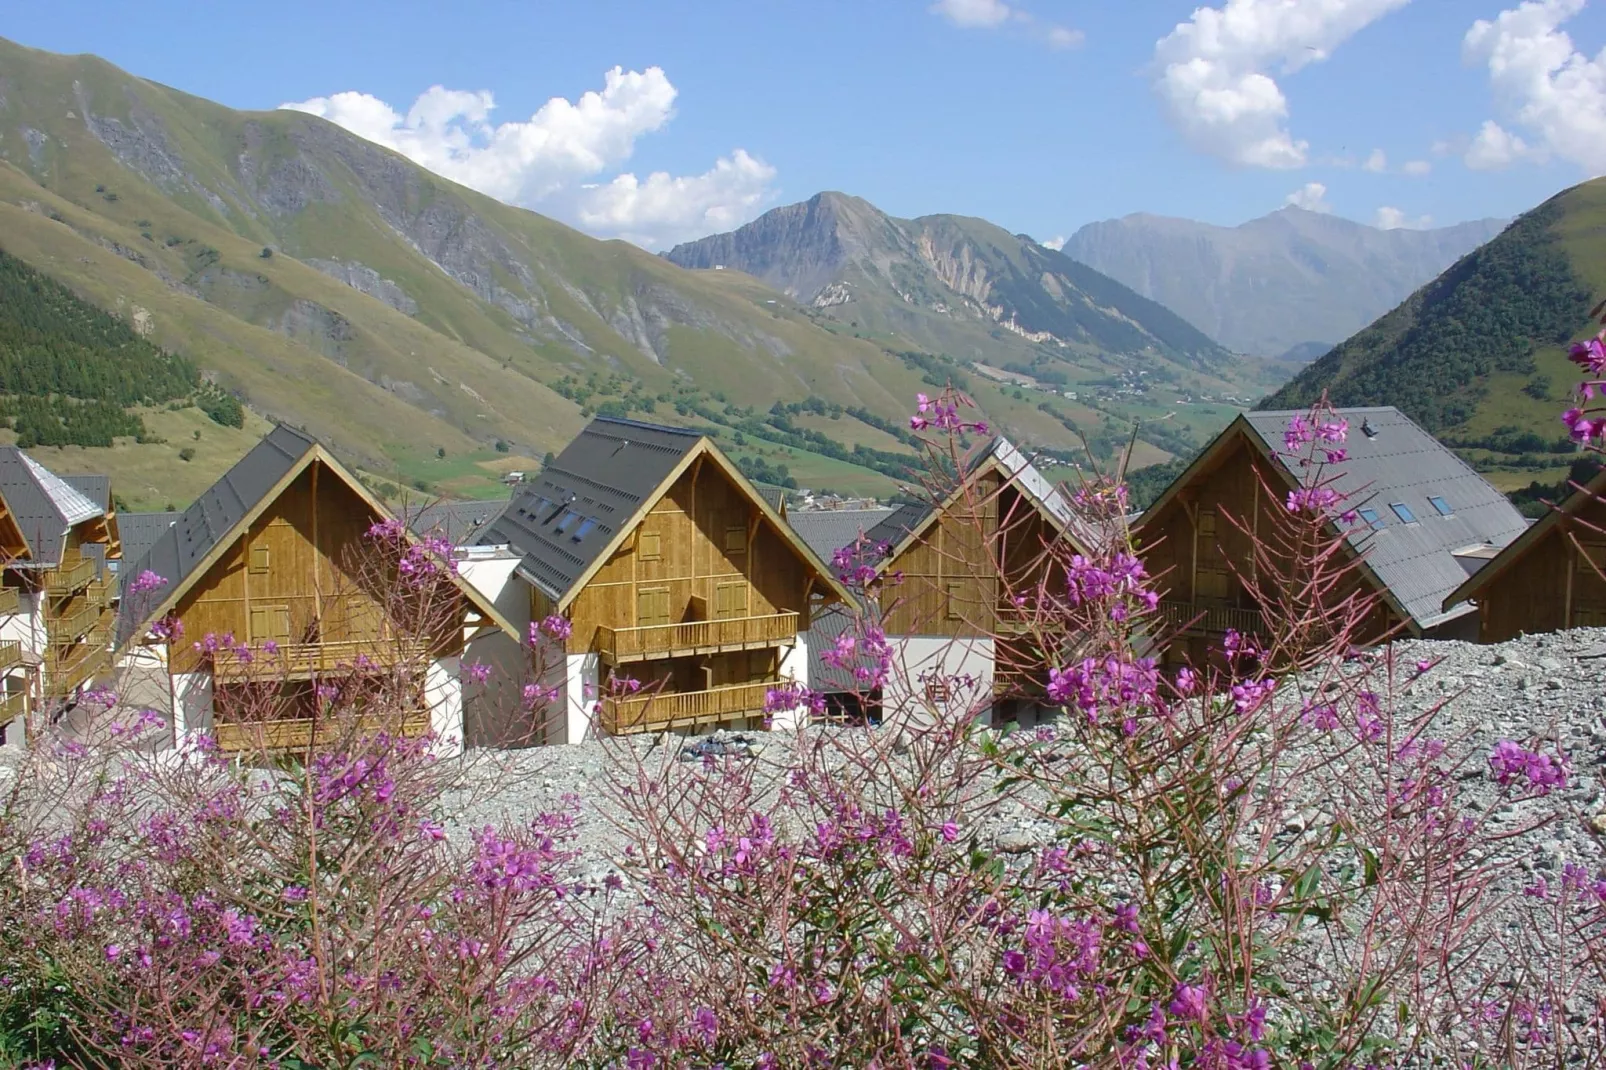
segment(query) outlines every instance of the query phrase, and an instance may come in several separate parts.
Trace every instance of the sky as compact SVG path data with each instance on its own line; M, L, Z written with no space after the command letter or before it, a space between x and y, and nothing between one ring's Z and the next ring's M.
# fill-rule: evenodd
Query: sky
M457 0L278 0L274 3L58 1L0 5L0 35L48 51L94 53L137 75L240 109L295 107L321 115L459 182L606 237L622 237L653 249L738 226L768 209L833 189L856 195L899 217L941 212L979 216L1052 245L1085 223L1141 211L1235 225L1291 203L1377 225L1418 227L1521 212L1573 183L1606 173L1606 0L1018 0L657 0Z

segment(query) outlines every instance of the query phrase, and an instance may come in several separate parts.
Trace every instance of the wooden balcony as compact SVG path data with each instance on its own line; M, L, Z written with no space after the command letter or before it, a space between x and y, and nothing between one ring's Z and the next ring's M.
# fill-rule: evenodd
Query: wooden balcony
M109 630L103 625L95 628L82 642L52 654L45 662L45 693L59 697L70 695L73 691L110 667Z
M88 598L76 599L61 611L47 616L46 627L50 642L54 644L72 643L90 632L105 614L104 604Z
M20 641L16 640L0 641L0 675L8 672L13 668L22 663L23 655Z
M1161 615L1168 625L1195 633L1221 634L1231 629L1246 635L1263 635L1266 630L1264 618L1258 609L1187 603L1176 601L1162 601L1160 605Z
M763 715L768 690L783 685L778 681L727 686L692 692L667 692L629 698L602 700L601 727L610 734L625 734L710 724Z
M0 698L0 725L6 724L23 716L27 713L27 696L26 692L17 691L3 694Z
M52 598L63 598L71 595L82 589L95 579L97 572L96 562L90 558L85 557L70 561L64 561L60 566L45 573L44 585L47 595Z
M796 611L777 614L626 628L598 627L595 647L599 654L613 663L765 648L793 642L798 634L799 615Z
M20 591L16 588L0 588L0 617L20 614L23 605Z
M428 709L408 713L398 724L395 720L359 719L354 725L335 719L327 719L316 722L310 719L288 719L233 723L217 723L214 727L214 738L220 750L227 752L254 751L280 752L309 750L355 730L356 735L371 735L383 731L399 732L405 738L416 738L427 733L431 726Z
M212 656L213 675L221 680L300 678L382 672L391 670L400 665L422 661L426 653L425 643L414 639L392 639L388 640L360 640L278 644L276 651L265 650L259 645L247 650L218 650Z

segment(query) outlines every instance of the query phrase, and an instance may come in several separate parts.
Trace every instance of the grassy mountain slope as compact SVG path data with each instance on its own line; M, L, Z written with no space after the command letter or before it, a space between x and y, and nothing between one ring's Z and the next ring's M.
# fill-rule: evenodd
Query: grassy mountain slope
M315 117L293 112L243 113L131 76L92 56L57 56L0 41L0 247L125 318L153 342L190 360L262 418L285 419L318 434L389 492L420 486L460 494L493 494L501 471L534 466L598 410L704 425L728 438L746 425L748 460L787 465L800 481L845 490L890 491L896 466L885 457L852 454L852 434L805 442L764 422L773 402L814 398L866 414L839 416L861 431L904 420L913 394L959 369L951 358L899 355L892 346L734 273L689 272L626 243L597 241L544 217L475 194ZM979 379L973 389L993 422L1030 445L1072 450L1082 429L1118 438L1105 413L1064 400L1017 399L1004 387ZM187 463L132 442L91 461L154 489L142 502L163 501L202 470L216 475L237 444L223 435Z
M1496 239L1462 259L1391 312L1308 367L1262 405L1266 407L1300 406L1326 392L1338 404L1395 404L1452 445L1507 488L1567 470L1574 452L1558 419L1577 374L1565 358L1567 342L1591 328L1587 312L1606 288L1606 181L1596 180L1567 190L1519 218Z
M1083 226L1064 244L1064 253L1109 275L1170 308L1232 349L1264 356L1310 359L1366 325L1467 253L1499 233L1506 221L1490 219L1425 230L1375 228L1327 214L1289 207L1232 228L1187 220L1140 214Z

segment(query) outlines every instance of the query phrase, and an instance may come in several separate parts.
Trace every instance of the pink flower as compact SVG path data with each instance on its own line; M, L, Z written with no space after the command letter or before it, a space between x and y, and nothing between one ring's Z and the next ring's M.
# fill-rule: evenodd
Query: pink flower
M129 586L129 594L134 595L146 594L164 587L168 581L163 577L151 570L146 569L141 571Z
M959 833L959 826L953 821L944 822L940 829L940 834L944 842L951 843L958 839Z

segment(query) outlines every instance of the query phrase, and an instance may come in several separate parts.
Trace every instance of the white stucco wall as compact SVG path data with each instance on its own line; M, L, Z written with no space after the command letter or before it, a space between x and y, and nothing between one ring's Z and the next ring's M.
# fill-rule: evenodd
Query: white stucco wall
M432 733L436 736L435 751L442 754L460 754L463 748L463 691L460 676L460 658L454 655L434 659L426 670L424 698L429 707Z
M186 736L212 732L214 712L213 685L210 672L174 674L171 678L174 698L174 723L175 741L181 745Z
M934 716L946 713L950 715L980 706L976 716L980 723L990 723L993 677L996 662L993 638L957 638L941 636L888 637L893 649L892 664L883 691L883 721L889 725L930 723ZM950 699L933 707L926 697L926 681L940 677L949 683ZM963 682L967 677L974 682L968 685Z
M531 592L528 583L516 573L519 557L503 547L473 548L457 563L460 575L495 605L498 611L520 632L518 640L498 630L465 642L464 664L482 663L490 668L490 675L483 685L463 680L463 737L465 746L507 747L527 745L541 740L541 730L523 700L523 688L531 679L531 656L521 637L527 635L531 617Z
M810 687L807 633L798 633L794 647L783 653L778 672L781 681L793 681L805 688ZM777 711L771 715L770 725L773 730L784 731L794 731L804 723L808 714L808 707L804 705L787 711Z
M0 686L7 692L21 691L31 694L31 707L38 713L42 700L40 665L48 643L43 616L43 595L19 590L20 612L0 617L0 641L18 641L23 655L23 662L9 670ZM19 746L24 745L26 734L26 720L18 718L9 724L0 725L0 733L4 742Z
M598 656L593 653L566 655L562 701L564 710L563 727L563 739L552 742L578 743L597 735L593 709L598 699Z

